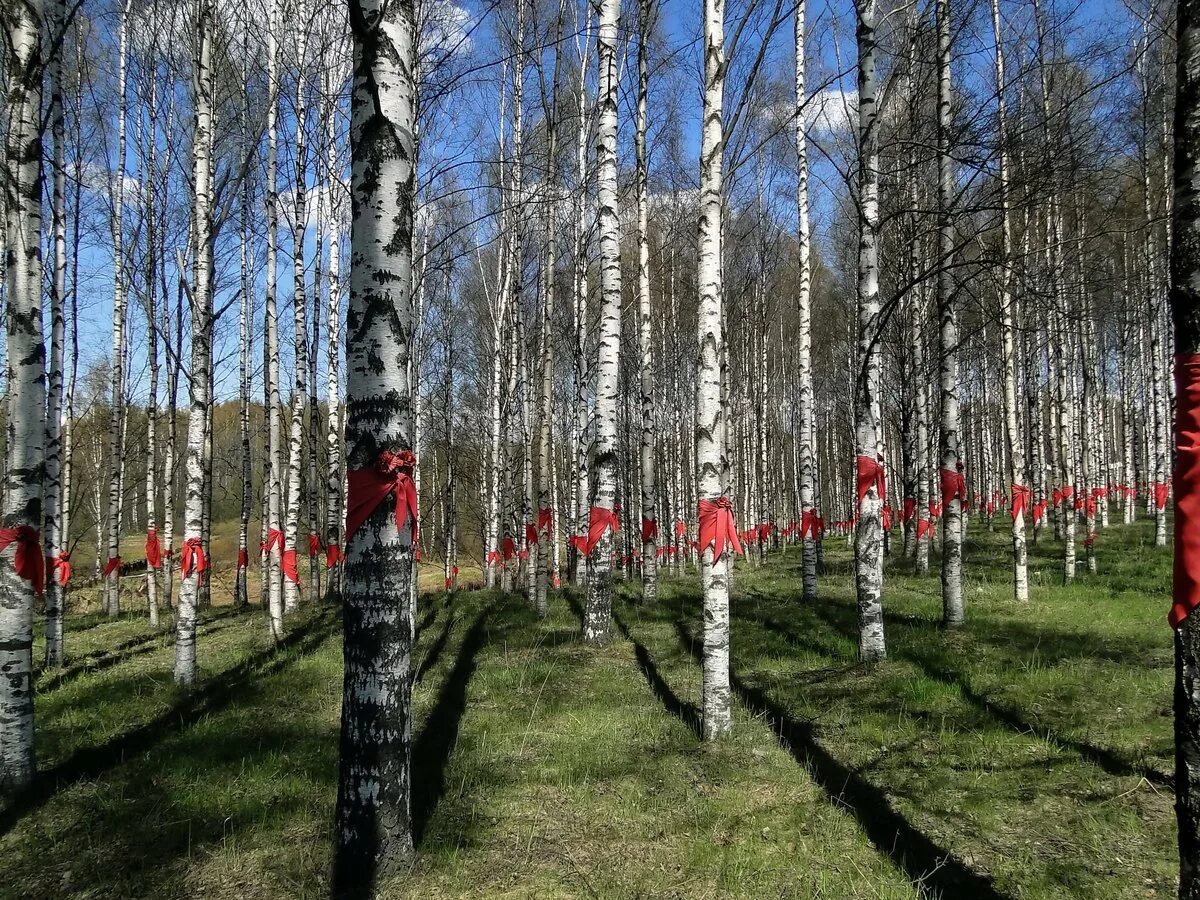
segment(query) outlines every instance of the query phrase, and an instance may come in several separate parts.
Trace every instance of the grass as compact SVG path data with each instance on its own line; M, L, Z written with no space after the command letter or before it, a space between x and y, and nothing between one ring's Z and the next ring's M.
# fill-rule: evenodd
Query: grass
M777 555L763 568L738 563L733 604L734 735L716 748L698 743L700 608L694 577L665 580L657 607L636 605L633 584L622 585L611 646L595 651L580 644L579 599L569 591L553 596L549 618L538 621L520 599L476 592L422 597L416 653L413 807L420 849L413 870L383 889L392 897L567 897L1132 898L1173 896L1176 865L1171 787L1171 636L1165 622L1169 559L1142 525L1103 533L1098 574L1061 587L1055 545L1044 539L1032 554L1033 600L1020 606L1009 596L1003 534L974 529L968 549L968 623L959 633L942 632L937 577L915 577L904 560L890 561L885 598L889 660L870 668L856 662L856 616L846 543L830 540L819 602L801 603L797 551ZM71 617L68 634L69 666L38 678L37 713L41 782L24 803L0 819L0 897L319 897L327 895L341 677L337 613L314 605L291 620L288 646L269 648L259 611L211 610L200 624L201 685L183 696L171 684L172 641L138 618Z

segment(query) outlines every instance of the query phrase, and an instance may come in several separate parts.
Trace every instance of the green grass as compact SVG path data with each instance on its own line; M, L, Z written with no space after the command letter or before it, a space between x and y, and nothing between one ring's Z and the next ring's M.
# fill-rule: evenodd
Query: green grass
M699 608L695 579L668 580L654 609L633 604L634 585L623 585L612 645L597 652L579 643L578 598L566 592L553 598L550 617L538 622L519 598L473 593L422 597L414 701L414 811L420 850L412 871L383 889L395 897L881 897L1141 898L1173 896L1175 860L1171 787L1171 636L1165 622L1169 559L1142 525L1101 536L1100 573L1063 588L1054 544L1044 540L1032 555L1033 601L1020 606L1011 599L1003 534L974 531L968 550L967 626L957 633L942 632L937 577L913 577L906 561L890 560L885 599L889 661L869 668L855 661L857 625L845 541L829 541L819 603L801 603L795 549L758 569L739 562L733 604L733 674L738 697L733 737L715 748L697 742ZM327 895L342 659L336 613L315 607L291 620L288 647L270 649L259 610L214 609L200 624L201 685L189 696L171 686L172 642L137 618L73 617L68 624L69 667L40 677L37 704L41 782L25 803L0 821L0 897L319 897Z

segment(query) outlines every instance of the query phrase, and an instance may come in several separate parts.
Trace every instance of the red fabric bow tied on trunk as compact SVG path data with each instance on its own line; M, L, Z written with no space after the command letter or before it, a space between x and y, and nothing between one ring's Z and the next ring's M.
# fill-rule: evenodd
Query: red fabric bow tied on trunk
M282 571L286 579L294 584L299 584L300 582L298 571L298 556L295 548L283 550L281 558L281 565Z
M1044 519L1047 508L1047 501L1043 499L1035 504L1032 512L1034 524L1037 525L1041 523Z
M857 500L859 507L871 488L876 487L878 497L882 502L886 497L886 484L884 467L877 459L866 455L858 455L856 459L856 476Z
M914 518L916 507L916 499L910 496L904 498L900 518L902 522L906 524Z
M501 554L497 551L493 550L486 553L486 563L488 566L502 564Z
M587 539L585 535L571 535L568 540L570 546L580 553L586 554L587 550Z
M321 541L318 535L310 533L308 540L309 554L310 557L315 557L319 555L321 551Z
M103 571L103 577L106 578L115 572L119 574L119 571L122 565L122 560L120 556L109 558L107 561Z
M186 579L193 574L200 576L208 569L208 563L204 552L202 540L197 537L186 539L182 545L181 567L182 577Z
M162 557L161 546L155 529L149 529L147 533L145 548L146 560L147 564L150 569L156 570L161 566Z
M344 553L339 545L335 542L330 542L326 548L326 564L327 570L337 565L340 561L344 560Z
M927 535L931 535L935 530L935 524L932 520L924 518L920 518L917 523L917 537L918 541L922 539Z
M347 473L348 483L348 495L345 538L348 545L359 528L389 495L395 494L395 519L397 528L402 532L409 519L412 519L412 545L416 548L418 541L418 500L415 484L411 476L416 464L416 456L410 451L404 450L397 453L381 451L373 468L351 470Z
M516 548L515 541L509 537L505 537L502 541L502 551L503 559L506 561L513 558L516 554Z
M1156 509L1161 511L1166 507L1169 491L1169 485L1164 482L1156 482L1153 487L1154 502Z
M942 505L944 506L952 500L957 499L964 503L967 501L967 490L964 473L960 470L941 469L940 474L940 484Z
M527 545L533 545L538 543L538 531L537 526L533 523L526 523L525 528L525 541Z
M1024 512L1030 505L1032 500L1032 489L1028 486L1014 483L1011 487L1012 493L1012 500L1011 515L1014 520Z
M237 570L240 571L243 569L248 568L249 562L248 551L244 548L240 548L238 553L237 564Z
M642 540L643 544L655 542L658 536L658 527L657 520L644 518L642 520Z
M45 572L45 560L41 543L40 532L32 526L23 524L12 527L0 528L0 552L4 551L11 544L15 544L13 564L14 570L18 576L30 582L36 594L40 595L44 592Z
M284 536L282 531L278 529L270 529L268 533L268 537L266 541L262 543L260 549L263 556L269 555L272 550L277 547L282 549L284 542Z
M59 551L55 556L50 559L51 571L52 576L62 588L67 586L72 574L72 568L70 562L70 554L64 551Z
M815 540L817 537L818 517L815 509L810 509L803 512L800 527L800 539L803 540L810 537Z
M553 524L553 512L552 508L546 507L538 509L537 528L538 532L544 532L548 534L552 530Z
M614 534L619 530L619 521L617 508L610 510L600 506L592 506L589 510L589 525L584 550L585 554L590 555L606 532L611 529Z
M718 560L723 555L727 542L732 548L734 553L740 554L744 552L737 533L731 502L728 497L721 496L711 501L702 499L699 503L699 537L697 549L701 554L711 546L713 547L713 561Z

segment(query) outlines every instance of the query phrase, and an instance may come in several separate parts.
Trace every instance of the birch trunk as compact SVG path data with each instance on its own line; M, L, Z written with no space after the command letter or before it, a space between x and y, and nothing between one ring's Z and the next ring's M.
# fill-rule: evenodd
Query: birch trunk
M21 0L5 18L8 56L6 164L11 181L11 202L5 204L6 252L6 293L5 314L8 364L6 444L2 515L4 528L27 528L36 533L43 525L42 508L45 428L45 354L42 331L41 182L41 41L42 3L38 0ZM7 808L16 796L31 784L35 772L32 667L34 584L15 572L13 548L0 555L0 739L0 810ZM26 73L40 73L32 79Z
M252 344L251 323L250 219L250 179L244 178L240 186L239 235L240 290L239 317L239 433L241 448L241 505L238 538L238 559L235 572L234 605L240 608L248 603L248 567L242 564L243 559L248 561L250 544L249 531L253 500L253 478L250 423L252 370L251 365ZM243 130L242 152L247 161L253 152L249 137L251 126L250 96L247 90L244 97L241 126ZM248 81L250 29L247 24L243 29L242 67L243 82Z
M595 431L593 440L591 505L611 516L616 502L618 445L619 360L621 333L622 275L620 265L620 230L617 175L617 102L618 79L617 42L621 0L601 0L598 9L597 51L598 73L596 156L600 257L601 307L595 378ZM613 529L606 529L590 555L583 638L592 645L606 645L610 634L612 594L612 555L615 545Z
M725 0L704 0L704 98L701 124L699 232L698 237L698 361L696 389L696 473L699 501L727 502L729 466L726 444L727 426L722 391L725 338L723 316L722 228L723 206L723 156L724 146L723 105L726 68L724 37ZM703 601L702 715L703 735L707 741L718 740L732 731L732 709L729 672L729 593L732 550L728 547L718 556L713 545L700 548L700 573Z
M203 545L204 487L205 483L204 448L210 399L211 331L211 271L212 161L211 156L212 100L210 71L212 55L212 0L198 0L196 8L196 44L193 87L194 97L193 167L195 244L191 297L192 323L190 410L185 464L186 476L183 559ZM176 628L174 679L181 686L190 687L196 678L196 613L203 574L199 565L193 565L182 573Z
M638 0L638 80L635 137L638 270L638 320L640 411L641 422L640 455L641 519L645 522L657 522L657 498L658 488L655 458L656 434L654 392L654 362L653 358L648 225L648 166L646 136L647 127L648 73L647 45L653 25L653 0ZM644 603L655 603L657 599L657 541L653 535L646 541L644 525L641 546L642 572L642 594Z
M268 451L266 464L268 488L267 518L268 546L263 564L266 571L268 621L270 634L278 643L283 637L282 541L270 539L275 535L282 535L282 435L277 297L278 213L277 163L279 83L278 41L280 0L271 0L267 33L267 158L265 198L267 235L264 316L264 348L265 360L264 397L268 422Z
M107 542L108 560L116 560L120 554L121 480L123 472L125 325L126 313L123 210L126 144L126 85L129 0L122 0L119 15L118 38L117 115L118 146L112 192L113 288L111 383L111 416L109 426L109 472ZM104 589L105 606L109 616L116 616L120 609L119 585L121 569L118 565L105 580Z
M341 468L341 451L342 443L340 405L341 279L340 274L341 194L334 130L334 111L331 107L326 113L326 168L330 186L328 206L329 259L327 269L328 292L327 393L328 415L327 419L326 526L326 539L329 545L341 547L344 542L343 530L344 516L342 511L343 479ZM328 590L330 598L341 597L341 565L335 565L329 572ZM324 92L327 97L333 97L331 77Z
M351 125L352 181L351 285L347 325L347 465L358 470L373 467L382 451L404 452L411 430L410 344L412 329L412 241L415 198L415 16L412 0L350 0L350 20L355 46ZM384 502L348 542L343 620L345 661L333 887L334 896L368 895L377 879L406 871L413 854L410 808L411 698L411 587L414 541L413 522L396 523L393 505Z
M855 439L857 455L883 466L880 412L880 367L877 337L880 310L878 250L879 202L876 5L875 0L857 0L858 92L858 198L859 202L858 305L857 330L859 357L855 388ZM881 599L883 579L883 542L881 512L884 500L874 483L866 492L858 508L859 523L854 537L856 584L860 631L859 648L860 658L870 661L887 657Z
M53 273L50 282L51 341L46 424L45 480L43 489L44 545L46 559L54 562L67 548L62 516L62 461L64 424L62 419L66 276L67 265L66 234L65 109L63 91L63 55L61 50L52 54L49 65L51 91L49 116L53 143L52 204ZM45 668L60 667L64 663L63 622L66 590L55 576L55 565L50 565L45 590ZM65 35L67 15L66 0L52 0L50 35L62 39Z
M800 520L819 514L815 503L815 457L813 444L815 404L811 348L811 243L806 111L808 97L806 83L806 0L798 0L795 21L795 74L797 166L797 224L799 279L798 290L797 368L799 414L798 431ZM817 598L817 530L814 526L803 537L803 564L802 591L803 599L811 602Z
M150 77L149 118L149 135L147 151L147 172L143 180L145 194L147 239L146 315L148 347L149 386L147 400L145 503L147 539L153 534L157 540L157 500L160 482L157 465L158 391L160 375L157 311L157 287L156 270L162 261L158 254L157 215L157 78ZM151 567L148 559L145 576L149 617L152 627L159 627L159 570ZM156 69L155 49L151 49L151 63Z

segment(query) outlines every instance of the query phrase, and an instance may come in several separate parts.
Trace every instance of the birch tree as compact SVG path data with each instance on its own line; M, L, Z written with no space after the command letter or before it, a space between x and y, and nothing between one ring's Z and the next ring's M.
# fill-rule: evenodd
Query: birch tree
M408 443L412 413L409 362L412 328L412 244L415 197L415 14L412 0L350 0L350 22L355 46L351 121L352 203L350 298L347 320L347 370L346 451L350 473L377 470L392 456L401 471L389 472L398 492L415 465ZM352 535L348 521L344 608L344 677L333 894L368 893L378 878L405 872L413 852L410 806L412 559L416 536L413 516L396 521L387 502L368 513L364 526ZM350 509L359 500L351 490Z

